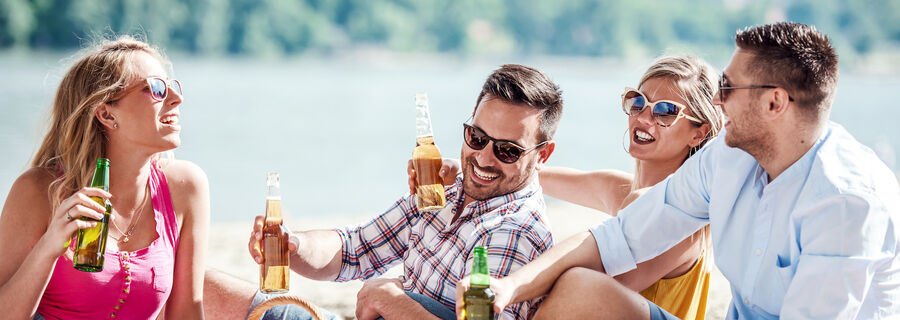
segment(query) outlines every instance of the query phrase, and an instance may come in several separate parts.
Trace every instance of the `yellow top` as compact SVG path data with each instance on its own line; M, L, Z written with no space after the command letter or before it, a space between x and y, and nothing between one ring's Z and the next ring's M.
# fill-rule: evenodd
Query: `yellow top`
M640 294L660 307L681 319L705 319L705 316L709 286L710 272L706 266L704 257L702 255L690 270L681 276L669 279L661 279L646 289L640 292Z

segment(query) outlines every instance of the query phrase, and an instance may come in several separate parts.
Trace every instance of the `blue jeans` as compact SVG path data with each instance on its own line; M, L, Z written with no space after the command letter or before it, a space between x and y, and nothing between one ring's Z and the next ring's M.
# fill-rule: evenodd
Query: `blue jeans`
M304 309L294 305L279 305L267 310L261 319L264 320L312 320L311 314ZM408 296L419 303L427 310L439 318L446 320L451 320L456 319L455 311L448 307L433 299L421 294L410 292L405 292ZM253 299L250 309L251 310L260 304L271 298L273 296L257 292ZM327 319L340 319L336 316L326 310L322 309Z

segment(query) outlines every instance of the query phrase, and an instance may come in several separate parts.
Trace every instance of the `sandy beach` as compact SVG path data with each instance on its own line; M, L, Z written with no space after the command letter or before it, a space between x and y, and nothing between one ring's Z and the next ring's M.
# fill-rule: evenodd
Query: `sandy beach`
M258 266L250 259L246 250L247 236L252 228L249 219L247 223L218 223L211 225L209 254L207 262L208 266L237 276L253 283L258 283ZM349 319L354 318L356 294L362 284L361 280L342 283L309 280L292 273L291 280L291 294L304 298L332 312ZM586 230L588 226L595 224L609 217L601 212L560 201L548 201L548 214L555 241L559 242L575 233ZM728 284L719 271L714 269L712 274L707 319L724 319L731 296ZM362 222L372 218L368 216L349 217L343 216L325 216L314 218L305 218L301 221L288 221L288 227L292 230L300 230L332 227ZM398 267L393 267L381 277L397 277L402 269Z

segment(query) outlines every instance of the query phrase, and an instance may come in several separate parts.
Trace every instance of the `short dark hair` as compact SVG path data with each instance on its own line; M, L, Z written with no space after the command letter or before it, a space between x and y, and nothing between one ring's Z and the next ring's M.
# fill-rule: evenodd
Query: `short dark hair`
M746 70L760 81L765 81L760 85L777 85L787 90L797 105L803 109L811 111L817 117L828 111L835 92L838 79L838 57L827 36L820 32L813 26L790 22L778 22L778 23L746 28L737 32L735 42L738 48L748 51L754 55L750 65L746 66Z
M488 98L496 98L515 105L526 105L541 110L540 127L538 135L538 142L551 140L556 132L562 111L562 91L549 77L537 69L517 64L505 64L491 73L486 80L478 97L473 115L482 100Z

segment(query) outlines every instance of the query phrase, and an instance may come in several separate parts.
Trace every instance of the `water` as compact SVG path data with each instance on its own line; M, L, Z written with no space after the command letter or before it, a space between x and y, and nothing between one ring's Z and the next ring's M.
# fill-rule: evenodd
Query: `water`
M462 122L469 118L484 78L502 63L521 63L534 66L549 74L564 90L565 110L556 138L558 145L548 164L588 170L606 168L632 171L633 162L623 150L622 141L627 121L618 104L623 86L635 86L649 61L625 64L579 59L460 60L442 57L384 57L378 56L328 60L310 58L285 61L231 60L172 57L177 77L184 84L185 102L182 108L182 146L176 150L176 157L196 162L209 176L213 221L251 221L253 216L264 214L266 172L280 172L285 218L327 215L378 215L407 190L406 166L415 145L414 93L428 92L436 143L445 157L459 157L462 140ZM0 201L5 201L9 189L18 175L25 170L45 132L49 105L60 79L70 62L62 55L32 55L28 57L0 54L0 151ZM900 75L874 77L842 75L832 118L842 124L864 144L875 147L896 172L897 164L895 150L900 150L898 121L900 109L887 102L900 85Z

